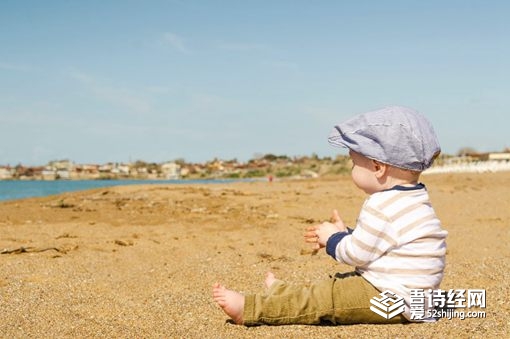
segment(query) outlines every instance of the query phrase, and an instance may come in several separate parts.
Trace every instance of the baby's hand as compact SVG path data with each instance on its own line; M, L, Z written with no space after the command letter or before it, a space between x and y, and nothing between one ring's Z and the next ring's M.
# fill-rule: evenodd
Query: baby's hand
M333 210L332 216L330 220L331 223L335 224L338 228L339 229L338 232L343 232L347 231L347 229L339 215L338 211L336 210L337 209Z
M347 230L344 224L339 215L337 210L333 210L332 216L330 220L332 222L323 222L322 224L308 227L304 236L306 242L310 243L314 243L314 250L317 250L326 246L327 241L332 234L339 232L344 232Z
M318 250L325 246L321 246L318 242L318 237L316 233L316 229L321 225L318 225L314 226L310 226L306 228L306 231L304 235L305 241L305 242L314 244L313 247L314 252L311 254L316 254Z
M323 222L323 223L317 226L315 232L317 237L317 241L319 244L321 248L326 246L326 244L329 238L334 234L343 231L337 224L333 224L329 222Z

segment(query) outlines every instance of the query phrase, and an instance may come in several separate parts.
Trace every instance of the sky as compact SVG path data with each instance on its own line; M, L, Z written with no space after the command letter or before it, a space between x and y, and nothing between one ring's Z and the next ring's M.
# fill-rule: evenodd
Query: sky
M462 148L469 147L481 152L502 150L510 145L510 2L485 0L377 1L293 1L263 0L253 1L187 0L57 1L1 0L0 5L0 165L42 165L56 159L69 159L79 163L129 162L140 160L159 163L179 159L191 162L202 162L215 159L246 161L259 154L336 156L347 152L328 145L327 136L334 125L356 114L390 105L401 105L414 108L426 116L434 126L444 153L455 154Z

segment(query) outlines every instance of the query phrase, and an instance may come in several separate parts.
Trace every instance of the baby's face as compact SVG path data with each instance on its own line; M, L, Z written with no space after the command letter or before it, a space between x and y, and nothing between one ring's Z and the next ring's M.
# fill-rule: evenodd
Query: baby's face
M376 177L375 172L375 164L373 160L366 157L354 151L350 150L349 154L353 163L351 171L351 175L354 182L358 188L362 189L365 193L370 194L377 192L381 190L381 186Z

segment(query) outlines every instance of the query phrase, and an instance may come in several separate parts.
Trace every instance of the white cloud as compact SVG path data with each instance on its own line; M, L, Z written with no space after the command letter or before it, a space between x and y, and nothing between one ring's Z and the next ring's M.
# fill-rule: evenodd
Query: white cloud
M263 61L262 64L263 65L271 68L283 70L297 71L299 70L299 66L297 63L283 60L272 60L270 61Z
M185 44L183 38L176 34L171 32L167 32L163 34L163 41L168 44L176 50L181 53L188 54L190 53L190 51Z
M117 106L125 107L137 113L147 113L150 109L150 104L144 99L137 95L131 90L124 88L117 88L106 86L96 86L90 89L97 97Z
M173 88L166 86L155 85L153 86L147 86L145 90L150 93L161 95L162 94L167 94L172 93L174 92Z
M248 51L257 51L268 50L269 48L267 45L255 43L234 43L224 42L220 42L217 44L217 48L232 51L241 51L239 52Z
M191 95L191 100L192 104L196 109L201 110L210 110L221 107L225 106L229 101L224 98L218 95L203 93L196 93Z
M135 113L147 113L151 108L150 103L135 91L131 89L104 85L103 82L95 77L77 70L73 70L68 73L69 76L85 86L89 90L92 95L98 99L116 106L126 108Z
M25 72L30 70L32 68L25 65L13 63L5 62L0 61L0 69L12 71L21 71Z
M84 84L93 84L95 81L94 77L91 76L85 73L78 70L72 70L67 72L67 74L72 78Z

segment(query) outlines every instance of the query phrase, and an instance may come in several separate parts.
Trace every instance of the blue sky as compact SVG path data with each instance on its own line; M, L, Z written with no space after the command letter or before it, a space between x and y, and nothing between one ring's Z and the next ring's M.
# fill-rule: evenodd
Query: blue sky
M67 158L82 163L125 162L139 160L159 162L182 158L188 161L206 161L214 158L248 160L258 153L333 156L343 152L328 145L327 136L333 125L357 113L395 104L413 107L428 117L434 125L445 153L454 154L463 146L482 151L499 151L509 146L510 88L510 3L506 1L185 1L29 1L4 0L0 2L0 164L44 164L51 160Z

